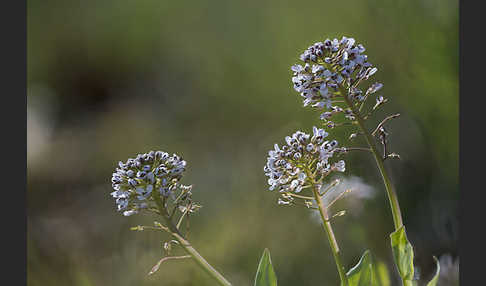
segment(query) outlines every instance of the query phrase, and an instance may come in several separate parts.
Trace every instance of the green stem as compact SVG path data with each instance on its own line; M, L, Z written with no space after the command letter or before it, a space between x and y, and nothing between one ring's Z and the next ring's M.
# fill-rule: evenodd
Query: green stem
M361 130L364 134L367 142L374 156L377 165L382 177L385 186L389 201L392 213L395 229L396 230L403 226L403 222L397 196L392 184L389 176L385 168L384 164L384 160L380 154L373 138L369 131L365 127L364 120L354 106L342 87L340 85L340 91L344 96L346 103L351 109Z
M382 177L384 183L392 213L394 224L395 230L397 230L403 226L403 222L398 200L396 193L384 165L384 158L380 154L378 150L372 135L365 127L365 123L359 112L352 103L347 94L342 86L339 86L340 91L344 96L346 103L351 109L361 130L365 136L365 138L374 156L377 165ZM413 282L409 280L402 279L403 286L412 286Z
M341 286L347 286L348 284L345 268L342 264L340 254L340 250L332 228L327 210L323 203L320 195L319 194L318 186L315 184L313 184L313 188L314 198L316 199L323 224L324 229L326 232L331 248L334 258L338 271L341 281Z
M410 280L403 280L403 286L415 286L417 285L413 282L415 281Z
M168 213L162 201L158 195L154 195L153 197L161 214L164 219L171 234L179 243L182 247L194 260L197 264L219 283L219 285L227 286L231 286L231 283L226 280L221 274L208 263L184 237L177 227L174 224L170 218Z

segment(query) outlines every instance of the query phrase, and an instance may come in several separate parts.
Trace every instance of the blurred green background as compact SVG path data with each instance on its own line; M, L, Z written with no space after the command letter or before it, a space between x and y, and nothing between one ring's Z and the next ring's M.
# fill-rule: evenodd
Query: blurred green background
M309 132L319 121L317 112L302 107L302 101L291 85L291 67L305 48L328 37L352 36L367 48L368 58L379 70L374 79L385 83L381 93L391 101L384 110L403 115L389 124L391 150L401 155L402 160L387 162L396 185L409 238L415 247L416 263L424 280L435 270L432 255L457 255L458 227L458 2L450 0L288 1L126 1L28 0L28 285L214 285L213 281L191 261L168 261L153 277L145 275L161 256L165 234L129 231L130 226L152 223L153 218L138 216L124 217L115 209L110 180L118 161L153 149L180 153L189 164L183 183L194 185L194 198L204 206L191 220L190 240L203 255L235 285L251 285L262 250L268 246L281 285L337 285L338 277L326 238L315 217L305 208L276 206L277 194L268 191L263 169L268 150L298 129ZM347 208L348 214L335 220L335 230L348 268L355 264L365 249L371 249L377 258L392 266L388 235L394 229L381 179L371 156L362 153L349 155L345 176L360 187L333 211ZM349 133L337 129L333 134L344 144ZM380 112L369 128L388 113Z

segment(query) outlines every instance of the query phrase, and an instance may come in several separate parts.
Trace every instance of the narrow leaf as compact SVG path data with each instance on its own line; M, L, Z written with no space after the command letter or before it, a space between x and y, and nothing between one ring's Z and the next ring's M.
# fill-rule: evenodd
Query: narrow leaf
M346 276L348 277L348 282L349 286L371 286L378 285L373 281L375 280L374 276L373 265L371 254L369 250L366 250L362 256L357 264L347 272Z
M414 277L414 273L413 260L414 256L413 252L413 248L407 238L404 225L390 235L391 240L391 244L394 258L396 264L400 275L404 280L408 280L412 281Z
M440 270L440 265L438 260L435 256L433 257L436 263L437 267L436 272L434 276L431 281L426 285L429 286L436 286L438 281Z
M254 285L257 286L277 286L277 278L272 265L270 254L268 249L265 249L259 263L255 279L255 281Z

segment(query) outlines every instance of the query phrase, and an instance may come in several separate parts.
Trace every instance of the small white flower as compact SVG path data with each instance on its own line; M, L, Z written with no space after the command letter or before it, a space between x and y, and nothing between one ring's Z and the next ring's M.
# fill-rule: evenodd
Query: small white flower
M186 162L174 153L171 157L168 153L160 151L150 151L149 153L139 154L134 159L130 158L124 163L122 162L118 163L118 167L112 176L112 186L115 191L110 194L115 199L118 211L123 211L124 216L129 216L138 213L138 210L148 207L150 203L153 203L152 193L154 189L158 189L161 195L168 196L179 187L178 183L185 169Z
M353 38L344 37L340 40L336 39L331 40L327 39L323 42L318 42L310 46L301 54L300 59L305 62L305 66L295 65L291 67L293 74L292 81L294 85L294 89L304 98L304 106L311 106L319 108L332 108L331 97L339 92L339 86L346 88L350 88L355 82L366 80L375 73L377 72L377 68L372 66L367 60L367 56L363 53L365 49L362 44L357 44ZM374 85L366 91L371 94L381 88L381 85ZM355 99L362 100L365 98L359 89L354 95ZM334 73L325 67L338 65ZM315 94L314 89L317 89L318 94Z
M329 135L325 130L314 127L312 136L301 131L297 131L291 136L285 136L286 145L280 147L275 143L275 151L268 152L267 163L264 168L265 175L268 177L269 190L275 190L281 192L300 192L304 186L310 182L306 174L305 169L302 169L302 164L308 164L317 160L315 171L323 173L332 171L328 161L333 155L337 140L327 141L323 139ZM344 161L337 163L337 170L341 170Z

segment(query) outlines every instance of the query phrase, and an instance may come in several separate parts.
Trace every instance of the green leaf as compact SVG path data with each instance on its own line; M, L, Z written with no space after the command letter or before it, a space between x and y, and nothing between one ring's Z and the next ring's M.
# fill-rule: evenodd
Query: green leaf
M269 251L268 249L265 249L259 263L255 279L255 281L254 285L257 286L277 286L277 278L274 270L272 264Z
M393 254L395 262L398 268L399 273L403 280L408 280L413 281L414 276L413 257L414 259L413 248L407 238L404 225L390 235Z
M426 285L429 286L436 286L438 281L440 270L440 265L438 260L435 256L433 257L436 263L437 267L436 272L434 276L431 281Z
M357 264L346 273L346 275L348 278L348 282L349 286L373 286L378 285L375 280L376 280L375 274L374 272L373 263L370 251L366 250L362 256Z

